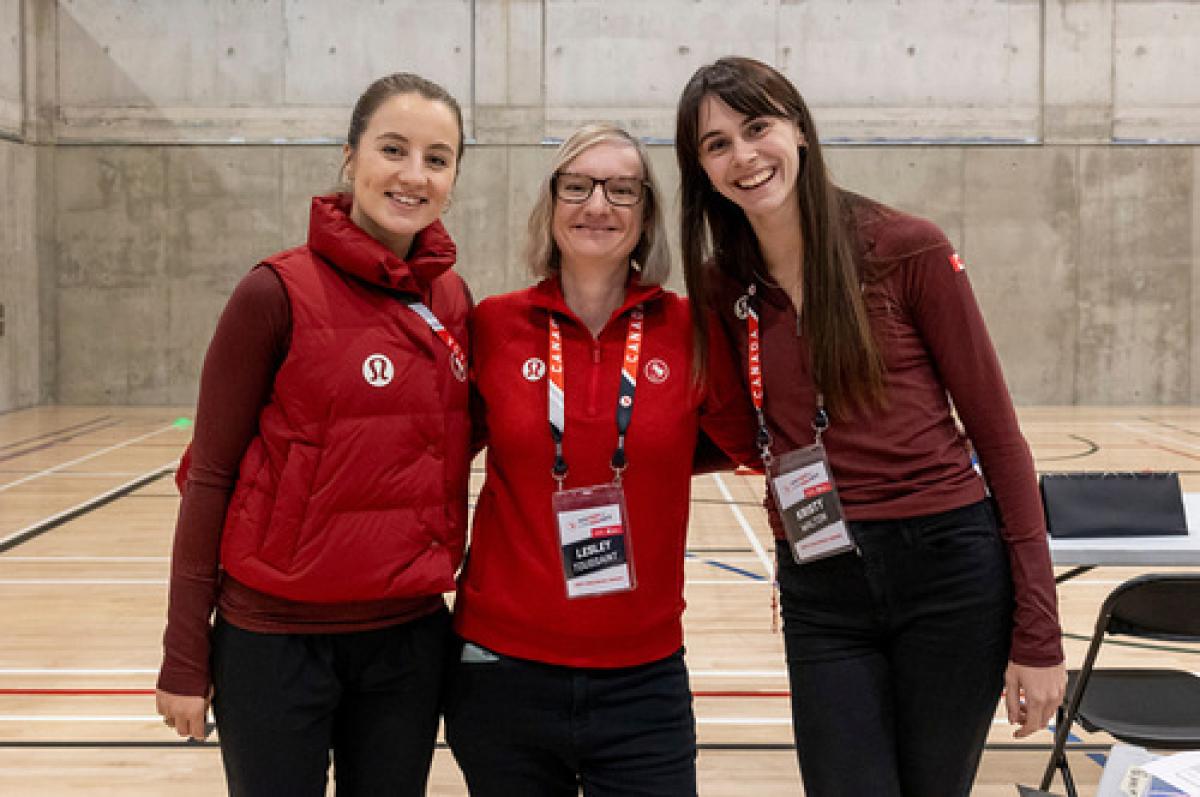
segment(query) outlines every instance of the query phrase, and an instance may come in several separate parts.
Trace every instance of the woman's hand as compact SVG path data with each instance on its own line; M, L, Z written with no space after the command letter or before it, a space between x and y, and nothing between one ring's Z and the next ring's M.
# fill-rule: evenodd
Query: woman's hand
M1045 727L1063 701L1066 684L1065 662L1045 668L1023 665L1009 661L1005 675L1005 702L1009 724L1021 726L1013 734L1015 738L1024 738Z
M158 713L163 716L163 721L166 726L174 729L179 736L186 737L200 741L207 737L206 716L212 693L211 688L207 697L180 695L156 689L156 708Z

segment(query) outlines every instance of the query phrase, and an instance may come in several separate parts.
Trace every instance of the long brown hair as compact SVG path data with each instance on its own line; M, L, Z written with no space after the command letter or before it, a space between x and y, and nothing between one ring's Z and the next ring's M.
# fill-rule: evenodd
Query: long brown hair
M681 245L686 286L693 305L694 347L697 379L703 380L707 361L706 319L712 304L712 267L747 286L766 270L756 235L742 209L716 191L700 163L700 108L706 96L717 97L735 111L746 116L786 118L797 124L807 143L797 181L803 249L801 326L811 343L813 376L832 415L843 418L854 408L881 407L884 401L883 364L863 303L855 256L856 238L851 225L851 196L830 182L812 115L795 87L778 70L753 59L728 56L698 69L685 87L678 105L675 145L681 176Z

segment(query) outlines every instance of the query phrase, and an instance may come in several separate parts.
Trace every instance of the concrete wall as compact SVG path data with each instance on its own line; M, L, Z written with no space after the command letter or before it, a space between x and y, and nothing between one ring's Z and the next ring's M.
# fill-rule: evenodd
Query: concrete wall
M332 184L350 104L371 78L406 68L440 81L462 101L471 138L448 222L460 245L462 270L480 297L525 284L519 256L526 214L553 149L543 144L592 119L615 119L656 143L651 153L672 203L678 183L670 141L677 93L696 66L731 51L762 58L788 73L811 103L839 182L940 222L965 258L1018 401L1037 404L1190 403L1200 397L1200 290L1200 171L1195 152L1200 139L1199 4L1160 0L899 0L885 4L824 0L345 0L334 10L321 0L190 0L172 4L114 0L0 0L0 41L12 27L12 8L24 4L26 36L56 56L25 72L26 107L41 108L35 171L46 248L40 248L42 397L66 402L187 403L194 399L198 367L217 314L236 279L259 258L302 237L308 196ZM11 88L0 77L0 129Z
M0 0L0 185L5 189L0 194L0 411L36 403L41 399L41 356L40 271L37 253L37 149L25 143L25 94L23 90L23 56L26 51L22 38L22 0Z

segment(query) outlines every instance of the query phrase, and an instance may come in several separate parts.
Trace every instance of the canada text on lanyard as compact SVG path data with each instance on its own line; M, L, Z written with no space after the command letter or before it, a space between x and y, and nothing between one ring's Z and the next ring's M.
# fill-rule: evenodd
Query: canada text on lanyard
M568 470L562 442L565 434L565 375L561 329L553 313L549 318L548 408L550 431L555 447L555 460L551 474L558 486L550 499L557 526L567 597L572 599L605 595L635 589L636 583L628 515L621 480L626 467L625 438L631 421L643 335L644 311L640 304L631 311L622 362L616 413L617 445L610 463L614 479L609 483L564 490Z
M434 333L446 346L449 350L450 354L449 358L451 371L459 381L465 381L467 377L467 358L461 346L430 309L423 302L411 302L407 306L424 320Z
M856 549L844 519L844 515L822 442L822 435L830 424L822 393L817 390L813 424L815 444L786 452L776 459L771 452L772 437L766 422L760 323L756 299L756 284L750 283L746 294L735 303L735 313L747 322L747 364L749 389L758 425L756 444L760 449L772 497L782 522L794 560L799 564Z

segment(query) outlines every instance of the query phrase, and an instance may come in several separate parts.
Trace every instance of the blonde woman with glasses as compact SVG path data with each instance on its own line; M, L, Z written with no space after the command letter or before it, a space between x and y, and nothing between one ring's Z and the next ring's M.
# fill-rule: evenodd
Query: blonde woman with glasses
M579 129L561 148L529 220L528 264L541 281L533 287L481 302L473 321L475 421L488 446L486 475L474 518L469 563L460 578L454 624L464 643L451 683L446 712L447 738L474 795L616 795L687 795L696 793L694 716L682 645L683 565L693 451L701 428L735 459L753 458L751 418L739 393L731 354L712 341L706 385L693 379L690 311L686 300L664 289L669 259L659 191L642 144L619 128L600 124Z

